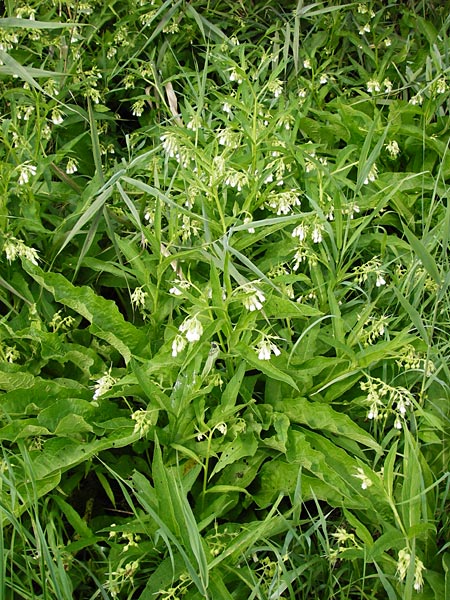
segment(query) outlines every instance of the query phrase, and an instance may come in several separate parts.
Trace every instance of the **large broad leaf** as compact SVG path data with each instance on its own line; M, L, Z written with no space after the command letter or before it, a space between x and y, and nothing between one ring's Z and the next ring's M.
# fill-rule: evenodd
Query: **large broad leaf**
M40 330L34 327L31 327L15 333L14 338L24 340L30 340L40 344L40 357L47 362L51 360L57 361L59 364L64 365L68 362L71 362L89 376L92 368L97 360L100 364L100 359L92 349L73 343L69 343L65 342L64 337L56 332L49 332Z
M62 473L84 462L89 461L100 452L108 449L122 447L133 444L139 439L139 434L134 431L134 426L130 419L114 419L114 426L109 429L109 435L102 438L86 442L65 437L53 437L44 442L40 448L26 452L25 461L17 464L14 483L17 494L11 495L5 485L0 492L0 502L13 514L17 516L29 508L34 501L50 492L59 485ZM66 436L69 423L64 419L60 424L64 430ZM80 422L75 415L75 420L72 425ZM41 427L41 434L44 433L45 428ZM17 498L22 498L22 502L18 503ZM32 485L33 493L29 493Z
M134 423L129 419L124 418L122 419L114 419L114 428L108 436L88 442L82 442L65 438L52 438L45 442L41 451L37 454L32 456L33 473L37 482L51 474L64 471L90 459L99 452L107 449L123 447L131 444L139 439L139 434L134 432Z
M262 466L260 474L260 488L257 493L253 496L256 503L262 508L268 507L279 494L288 495L293 495L298 483L298 479L301 467L299 464L290 464L280 458L266 463ZM303 502L315 498L326 501L331 505L340 506L344 505L344 496L341 494L325 481L301 473L301 497ZM360 502L352 505L353 508L360 507Z
M284 399L273 403L274 409L284 414L294 423L304 424L312 429L318 431L326 431L330 433L343 436L354 440L363 445L379 452L383 451L380 446L371 435L357 425L348 415L338 412L328 405L323 403L309 401L308 399L301 397L297 397L292 399Z
M17 389L25 389L33 386L34 378L32 374L25 371L21 371L13 370L5 365L0 365L0 389L6 391ZM3 409L3 402L2 407Z
M292 377L276 366L272 360L259 360L254 350L242 343L238 343L236 350L241 354L242 359L246 361L248 364L257 369L272 379L286 383L298 391L298 388L296 383Z
M210 477L211 477L226 467L243 458L249 456L254 456L258 448L258 440L252 432L242 434L234 440L226 443L221 449L222 451L220 457L213 470ZM238 481L235 485L239 485Z
M260 488L254 496L255 501L262 507L270 505L279 494L294 496L300 481L301 497L303 501L316 497L334 506L365 509L369 506L385 518L390 516L389 508L382 485L376 473L323 436L307 430L303 431L291 430L286 458L281 458L266 462L262 467L259 474ZM362 470L371 484L363 490L359 476Z
M75 286L60 274L45 272L37 266L28 261L24 261L24 268L39 284L52 293L56 301L69 307L76 312L81 315L91 323L90 330L93 334L108 342L120 352L128 364L133 354L138 355L146 355L148 351L148 340L143 332L125 320L114 302L96 295L93 290L86 286Z

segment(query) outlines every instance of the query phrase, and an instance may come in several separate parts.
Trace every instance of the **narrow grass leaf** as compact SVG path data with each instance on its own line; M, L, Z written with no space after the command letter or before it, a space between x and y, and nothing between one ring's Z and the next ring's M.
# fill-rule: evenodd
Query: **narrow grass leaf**
M436 263L433 257L422 242L411 232L404 223L403 228L404 232L412 248L427 272L439 287L442 283L442 278Z

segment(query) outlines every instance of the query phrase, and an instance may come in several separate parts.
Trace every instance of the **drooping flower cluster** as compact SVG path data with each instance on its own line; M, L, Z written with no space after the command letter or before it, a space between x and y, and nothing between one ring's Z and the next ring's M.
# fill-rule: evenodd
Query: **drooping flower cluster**
M170 131L160 136L160 141L162 142L162 146L166 154L170 158L175 158L180 165L185 168L187 167L189 162L192 158L191 154L187 148L181 144L175 132Z
M375 257L369 261L355 268L353 271L356 276L356 281L360 284L366 282L369 278L369 276L375 276L375 283L376 287L380 287L386 284L385 271L381 264L381 260Z
M412 556L411 551L406 547L399 551L397 565L397 575L399 580L403 582L406 577L411 563ZM421 591L423 584L423 572L425 569L423 562L416 556L414 558L414 588L417 592Z
M380 337L384 335L387 330L388 318L386 315L373 315L375 316L370 316L365 320L363 329L362 329L360 337L361 343L366 347L373 344Z
M193 343L200 340L201 336L203 333L203 327L199 319L195 315L194 317L188 318L180 325L179 330L180 333L176 335L172 343L172 356L175 357L184 350L188 342Z
M281 192L271 191L268 196L266 201L266 205L270 208L275 211L277 215L288 215L292 210L293 206L300 206L301 203L298 190L292 189L285 191Z
M373 484L372 480L367 476L362 468L363 467L358 467L355 474L353 476L361 481L361 487L364 491L365 490L372 486Z
M432 360L416 350L413 346L408 344L404 349L402 355L396 359L396 363L402 370L415 370L424 373L428 378L436 369L436 367Z
M135 421L134 433L138 433L140 437L145 437L150 429L155 423L156 411L151 411L140 409L131 414L131 419Z
M371 166L369 171L367 175L364 180L364 184L366 185L370 182L374 182L376 179L378 175L378 168L375 162Z
M38 261L39 259L37 250L33 248L29 247L20 239L13 237L8 237L4 243L3 250L6 255L7 260L11 263L13 261L17 258L25 258L30 261L35 265L38 265Z
M141 310L145 308L146 298L149 295L141 288L143 287L136 287L134 291L132 292L131 297L131 301L133 305L134 306L138 309Z
M366 417L370 420L386 420L390 415L394 415L394 427L401 430L408 410L412 407L414 399L410 391L401 386L395 387L389 385L377 378L367 377L367 381L360 383L361 390L368 393L364 402L370 406Z
M243 291L245 295L242 301L245 308L251 312L258 310L261 310L266 299L263 293L252 284L247 284L243 286Z
M37 167L28 162L19 166L19 175L18 184L21 185L27 184L32 176L35 176L37 171Z
M262 335L261 340L255 345L255 350L258 354L258 359L267 361L271 359L271 355L279 356L281 353L280 349L271 341L270 337L266 335Z
M97 380L94 388L94 392L93 399L94 401L104 394L107 393L116 382L115 378L111 376L111 370L107 370L109 371L105 371L104 375Z

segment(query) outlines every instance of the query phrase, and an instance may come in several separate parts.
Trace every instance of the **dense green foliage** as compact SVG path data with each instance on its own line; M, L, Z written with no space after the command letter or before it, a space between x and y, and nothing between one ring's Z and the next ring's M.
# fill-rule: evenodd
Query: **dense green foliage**
M450 183L449 122L450 19L438 2L325 3L113 0L5 1L0 26L1 145L0 150L0 442L2 450L0 497L0 599L235 599L430 599L450 597L449 490L449 285Z

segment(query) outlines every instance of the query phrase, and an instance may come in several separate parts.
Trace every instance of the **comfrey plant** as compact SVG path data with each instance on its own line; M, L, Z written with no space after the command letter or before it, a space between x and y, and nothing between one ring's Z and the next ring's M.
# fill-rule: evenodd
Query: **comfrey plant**
M447 461L449 399L448 340L448 98L448 18L440 3L369 2L290 7L272 1L241 3L225 12L220 0L183 2L131 0L121 2L22 0L5 3L0 31L1 112L0 135L0 265L1 503L3 509L4 596L56 598L282 598L343 597L445 597L449 530Z

